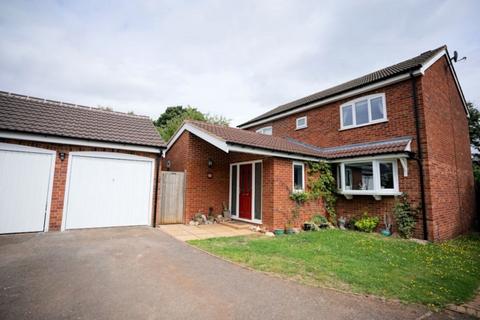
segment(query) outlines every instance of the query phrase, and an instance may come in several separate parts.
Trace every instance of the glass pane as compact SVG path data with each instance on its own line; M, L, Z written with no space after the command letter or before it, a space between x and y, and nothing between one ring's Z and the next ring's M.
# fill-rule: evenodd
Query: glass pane
M348 177L348 184L346 180L346 188L350 190L373 190L374 186L373 185L373 175L372 162L366 162L364 163L357 163L345 164L346 178Z
M394 189L393 170L393 164L389 162L385 162L387 163L380 163L380 174L381 188L384 189Z
M366 100L358 102L355 105L356 125L359 125L364 124L369 122L368 115L368 104L367 100Z
M294 165L294 189L297 190L303 190L303 166L299 165Z
M304 127L306 124L306 118L298 118L297 121L297 127Z
M352 106L346 106L342 108L342 114L343 118L342 120L343 126L349 126L353 124L353 119Z
M272 128L270 127L266 128L263 130L264 135L265 134L268 135L272 135Z
M372 120L384 119L383 108L383 102L382 97L378 97L370 100L371 108L371 114Z
M336 177L337 189L341 190L342 186L341 185L341 166L339 165L332 165L332 172L336 172Z
M255 199L254 218L260 221L262 217L261 214L262 192L262 164L260 163L255 163Z
M237 194L237 166L235 165L236 166L232 166L231 186L231 191L232 189L231 196L230 208L232 216L233 215L236 215Z

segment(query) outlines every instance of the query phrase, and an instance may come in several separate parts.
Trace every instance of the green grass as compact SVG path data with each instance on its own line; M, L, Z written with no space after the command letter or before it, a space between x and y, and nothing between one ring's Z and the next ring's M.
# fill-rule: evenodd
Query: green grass
M467 236L437 244L420 244L410 241L383 237L377 234L368 234L356 232L333 230L316 232L307 232L300 234L270 238L257 236L207 239L188 241L193 245L219 256L262 271L278 274L310 285L335 287L340 289L371 294L434 306L443 306L449 303L460 303L471 299L480 284L480 239L478 235Z

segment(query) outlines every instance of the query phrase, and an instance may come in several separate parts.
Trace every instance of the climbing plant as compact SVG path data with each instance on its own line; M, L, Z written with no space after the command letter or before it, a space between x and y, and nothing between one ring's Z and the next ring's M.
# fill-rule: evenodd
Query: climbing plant
M329 164L321 161L322 162L310 162L308 172L309 180L308 182L309 190L308 194L310 199L315 199L322 198L324 205L329 217L330 222L335 225L337 224L336 213L336 203L337 199L336 190L336 182Z

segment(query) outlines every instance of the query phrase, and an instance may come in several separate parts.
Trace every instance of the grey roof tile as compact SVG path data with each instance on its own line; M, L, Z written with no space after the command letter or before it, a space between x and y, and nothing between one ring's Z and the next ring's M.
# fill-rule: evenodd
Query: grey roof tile
M108 111L87 107L13 94L0 91L0 130L18 131L19 132L50 135L73 138L156 147L164 147L165 143L159 135L151 120L147 117Z

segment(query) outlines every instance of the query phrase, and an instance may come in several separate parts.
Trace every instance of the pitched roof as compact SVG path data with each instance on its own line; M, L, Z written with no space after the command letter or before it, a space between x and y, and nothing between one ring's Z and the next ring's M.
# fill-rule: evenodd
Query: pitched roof
M288 153L318 157L319 154L318 150L302 144L298 144L283 138L267 135L241 129L207 123L206 122L194 121L189 120L184 123L190 124L219 139L220 139L228 144L235 144L257 148Z
M64 137L147 146L161 147L166 145L159 135L151 120L147 117L102 110L97 108L93 108L54 101L24 96L0 91L0 130L6 130L27 133L50 135Z
M182 128L186 125L191 125L209 135L224 142L228 145L239 145L259 149L274 151L287 154L292 154L330 160L351 157L405 152L409 151L410 137L392 138L394 139L359 144L355 144L329 148L322 148L307 144L294 139L277 137L258 133L241 129L218 125L197 121L187 120ZM169 147L179 137L175 134L169 142ZM182 133L182 129L179 129L178 133Z
M380 81L396 76L420 69L424 65L432 58L443 50L447 50L445 45L436 49L427 51L417 56L388 67L376 71L333 87L293 101L279 106L238 126L241 127L263 119L289 111L304 105L352 90Z

